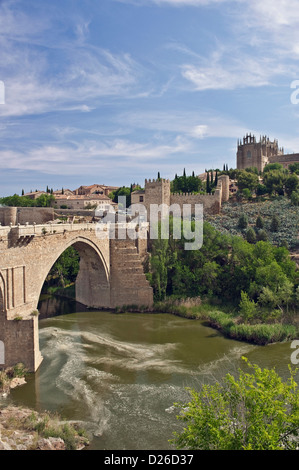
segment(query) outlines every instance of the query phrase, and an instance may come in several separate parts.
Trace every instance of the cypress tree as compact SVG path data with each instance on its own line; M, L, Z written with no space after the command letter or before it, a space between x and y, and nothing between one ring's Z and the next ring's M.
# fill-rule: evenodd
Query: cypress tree
M210 183L209 171L208 173L207 171L206 189L206 192L209 193L211 192Z
M218 183L218 174L216 169L215 182L215 187L217 187Z

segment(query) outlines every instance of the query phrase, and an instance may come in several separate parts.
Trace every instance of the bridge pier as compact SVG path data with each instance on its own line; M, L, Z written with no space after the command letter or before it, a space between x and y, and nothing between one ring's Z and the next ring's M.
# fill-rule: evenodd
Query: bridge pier
M26 319L18 320L11 320L3 319L0 323L0 339L3 344L3 350L2 359L0 356L0 366L9 367L16 365L18 363L22 363L28 371L33 372L37 370L42 360L42 358L39 347L38 320L38 316Z

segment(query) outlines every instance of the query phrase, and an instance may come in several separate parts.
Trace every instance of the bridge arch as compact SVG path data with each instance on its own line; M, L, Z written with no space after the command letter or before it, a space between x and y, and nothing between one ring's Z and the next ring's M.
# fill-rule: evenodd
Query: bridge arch
M79 271L76 282L76 300L81 303L90 307L110 307L110 281L109 268L102 252L94 242L88 238L81 236L76 236L59 247L59 249L54 251L52 255L44 264L38 290L38 296L36 300L36 309L37 307L39 298L45 281L48 274L55 263L67 248L72 246L78 251L80 258L80 264Z

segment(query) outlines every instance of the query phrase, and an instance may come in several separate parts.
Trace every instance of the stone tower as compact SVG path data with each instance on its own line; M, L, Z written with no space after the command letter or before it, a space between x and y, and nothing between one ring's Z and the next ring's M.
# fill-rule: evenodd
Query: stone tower
M164 204L170 206L170 179L161 179L153 180L149 179L149 180L145 179L145 206L147 211L148 217L150 213L150 208L151 204L159 205Z
M255 135L247 134L243 139L243 141L238 141L237 160L237 169L242 170L251 167L256 167L260 173L263 171L265 166L268 164L271 157L275 157L281 155L284 153L283 149L278 147L278 140L270 141L269 137L265 136L261 136L259 141L257 141Z

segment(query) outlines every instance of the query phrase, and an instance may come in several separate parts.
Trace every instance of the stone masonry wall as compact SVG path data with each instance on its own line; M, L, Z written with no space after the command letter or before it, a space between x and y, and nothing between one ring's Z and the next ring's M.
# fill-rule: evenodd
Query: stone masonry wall
M54 220L54 208L30 207L0 207L0 223L4 226L21 224L21 225L37 223L35 224L43 224L48 222Z

